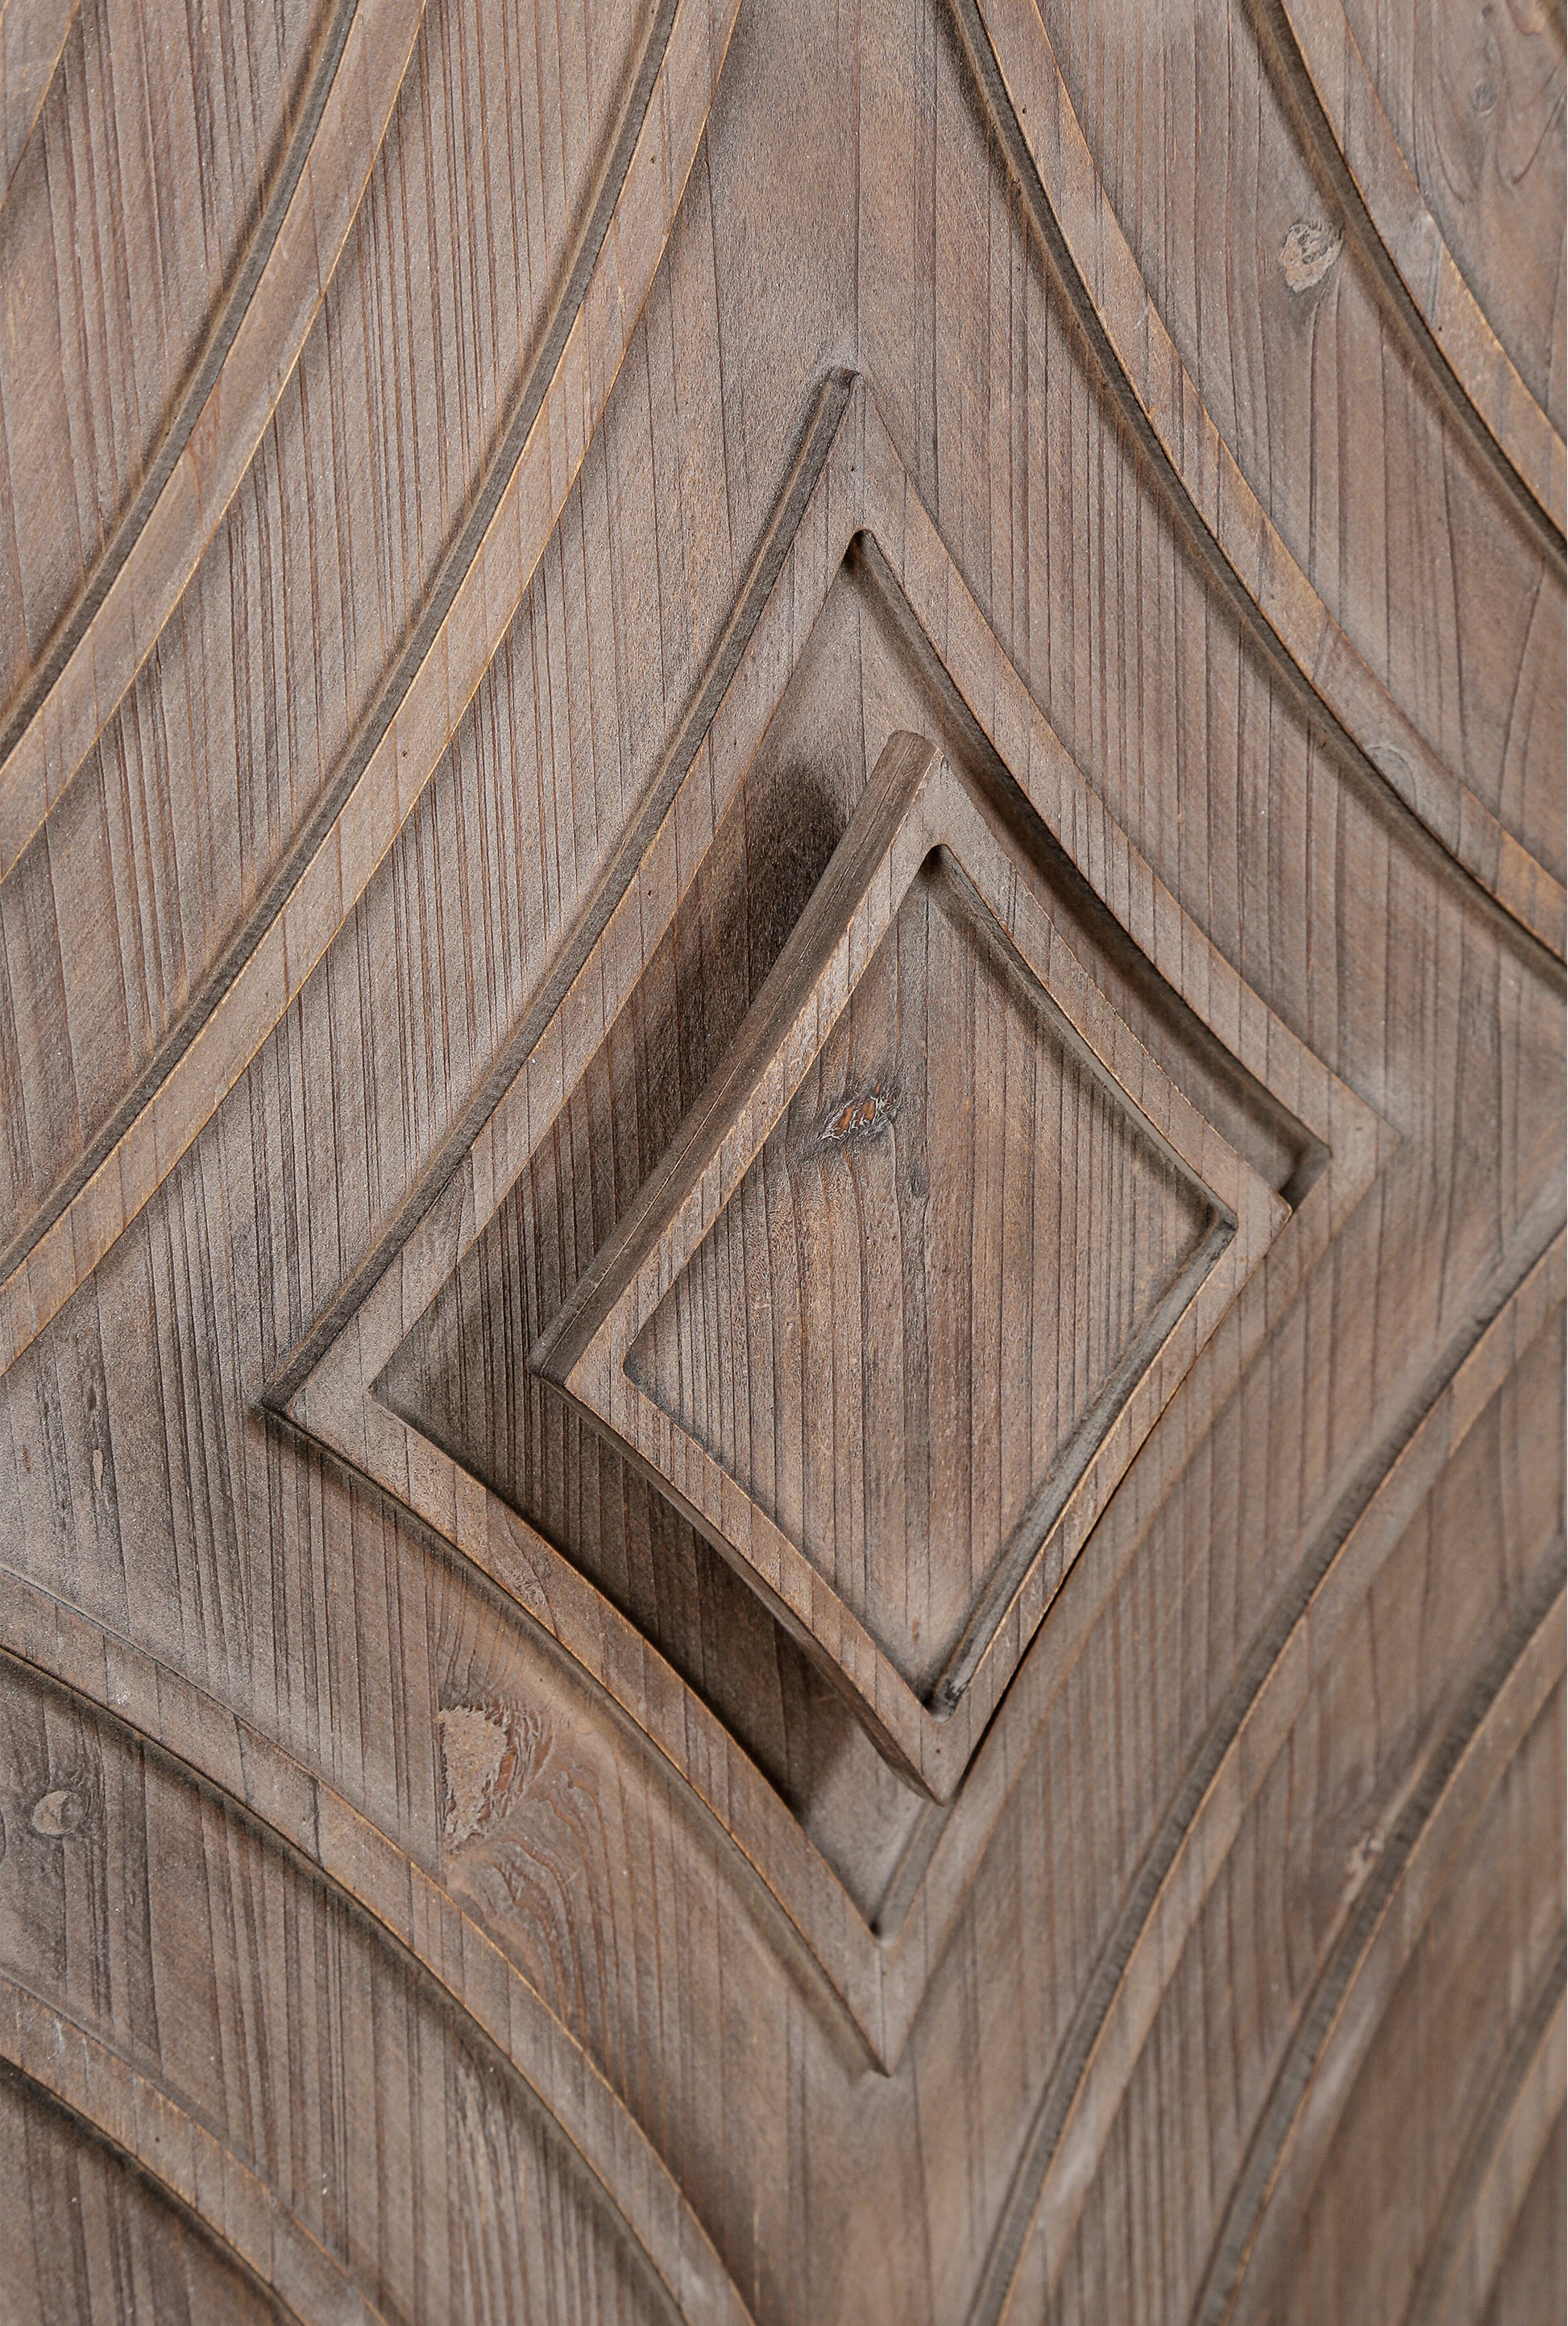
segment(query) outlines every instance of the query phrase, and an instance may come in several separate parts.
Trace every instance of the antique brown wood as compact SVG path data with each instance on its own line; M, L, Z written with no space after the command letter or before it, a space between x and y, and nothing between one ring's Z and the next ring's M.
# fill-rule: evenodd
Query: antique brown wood
M1529 2325L1564 2314L1564 18L1544 0L0 0L0 2322L723 2321L736 2326Z

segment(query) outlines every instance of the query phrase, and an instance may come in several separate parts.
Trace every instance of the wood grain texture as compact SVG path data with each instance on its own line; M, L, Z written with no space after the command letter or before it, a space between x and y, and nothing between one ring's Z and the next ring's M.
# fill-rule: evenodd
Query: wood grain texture
M0 833L0 2143L16 2195L0 2225L0 2316L671 2320L784 2326L1539 2318L1563 2285L1563 698L1561 443L1560 23L1493 25L1365 0L1065 10L1001 0L365 0L294 20L89 0L48 34L0 0L24 39L0 216L7 508L56 496L14 563ZM232 50L240 113L205 112ZM172 57L163 138L145 60Z
M1221 2244L1202 2310L1237 2318L1318 2312L1350 2290L1377 2315L1401 2315L1411 2296L1415 2260L1433 2234L1476 2091L1516 2031L1509 2021L1530 2016L1544 1983L1561 1981L1562 1624L1560 1602L1549 1620L1550 1639L1524 1658L1487 1713L1392 1884L1383 1915L1315 2056L1282 2152L1274 2161L1266 2204L1246 2240L1239 2285L1226 2284L1232 2252ZM1391 2142L1382 2114L1389 2087L1423 2092L1421 2140ZM1460 1881L1449 1891L1441 1858L1470 1819L1478 1828ZM1387 2051L1433 2044L1426 2060L1390 2064Z
M1566 498L1563 390L1550 377L1555 309L1562 303L1563 200L1552 182L1562 172L1562 144L1552 125L1563 104L1562 57L1553 54L1547 18L1507 14L1477 41L1461 9L1399 26L1389 11L1386 42L1374 39L1376 86L1339 0L1289 0L1282 11L1348 174L1403 285L1462 389L1545 513L1561 532ZM1506 109L1495 140L1487 134L1501 98ZM1405 130L1402 140L1385 107L1391 99ZM1558 280L1550 280L1554 247Z
M1560 2242L1521 2223L1541 2178L1553 2171L1552 2150L1563 2117L1564 2034L1561 1970L1554 1964L1489 2098L1467 2154L1456 2170L1445 2198L1442 2227L1424 2262L1408 2314L1457 2319L1486 2314L1500 2277L1506 2280L1517 2230L1524 2227L1519 2272L1527 2281L1503 2291L1504 2301L1529 2298L1528 2274L1536 2276L1534 2296L1544 2312L1563 2297Z
M25 2192L25 2201L7 2205L0 2250L0 2282L7 2326L47 2326L64 2317L96 2326L151 2326L166 2320L183 2326L219 2317L240 2326L271 2326L290 2315L273 2293L250 2280L148 2182L32 2084L11 2073L0 2078L0 2145L8 2189Z
M0 211L0 262L6 285L0 356L0 427L6 452L0 509L0 749L9 758L18 705L31 702L34 677L106 562L111 572L193 425L277 232L342 51L350 7L218 10L200 20L104 4L51 13L12 0L0 28L8 52L36 45L46 12L70 24L14 155Z
M1190 2314L1209 2294L1218 2315L1231 2289L1209 2255L1221 2229L1217 2211L1244 2168L1235 2143L1260 2110L1263 2091L1337 1947L1356 1945L1355 1926L1407 1806L1413 1767L1445 1768L1444 1724L1467 1713L1452 1698L1451 1661L1441 1653L1409 1659L1405 1642L1425 1631L1421 1608L1484 1637L1502 1614L1529 1639L1554 1582L1562 1493L1561 1455L1544 1445L1519 1461L1517 1367L1523 1344L1543 1381L1561 1364L1561 1242L1430 1410L1318 1581L1237 1716L1186 1823L1171 1835L1156 1890L1134 1923L1125 1968L1099 2020L1081 2031L1087 2054L1069 2084L1047 2094L975 2315L1029 2315L1051 2286L1064 2312L1093 2313L1116 2205L1135 2210L1142 2268L1127 2292L1141 2315ZM1543 1496L1524 1533L1538 1562L1508 1577L1478 1569L1470 1522L1515 1466ZM1193 2107L1185 2082L1219 2072L1238 2097L1214 2123L1208 2156L1177 2155L1149 2181L1133 2175L1133 2161ZM1392 1659L1414 1664L1388 1738L1358 1736L1344 1764L1338 1706ZM1190 2061L1176 2033L1201 1997L1229 1990L1237 2005L1227 2031ZM1251 1943L1236 1944L1250 1908L1259 1923ZM1273 1869L1265 1912L1254 1885Z
M0 159L0 206L21 162L59 67L78 10L74 6L59 7L51 0L9 0L0 14L0 124L3 127L4 153Z
M506 1970L478 1932L443 1930L441 1907L393 1870L357 1818L263 1752L260 1774L273 1836L208 1794L108 1719L13 1665L8 1672L4 1804L9 1840L4 1918L4 2056L154 2175L304 2320L421 2314L451 2297L475 2317L510 2311L520 2270L522 2300L551 2315L644 2317L676 2308L742 2321L746 2313L679 2200L593 2078L583 2086L554 2021L531 2042L527 2010L511 2007ZM392 2205L360 2179L345 2132L357 2122L389 2163L371 2182L384 2189L427 2117L442 2121L442 2171ZM176 2012L159 2001L161 1981L183 1991L202 1959L223 1968ZM437 1977L409 1981L402 1955L433 1957ZM117 1995L132 2015L111 2034Z
M1568 2272L1564 2266L1564 2236L1558 2197L1564 2172L1564 2118L1558 2116L1504 2251L1483 2316L1485 2326L1521 2326L1523 2321L1544 2312L1550 2316L1563 2307Z
M0 728L0 868L14 866L65 785L78 773L157 641L249 464L295 364L366 189L424 12L413 0L395 1L334 17L305 109L248 257L132 505L126 508L70 618L59 623Z
M1448 248L1533 395L1561 436L1565 423L1562 315L1564 301L1563 148L1564 60L1562 20L1551 8L1532 6L1479 12L1451 5L1368 10L1362 0L1348 0L1347 26Z
M1202 218L1233 178L1198 168L1199 120L1182 90L1149 89L1158 119L1182 122L1183 186L1171 193L1194 217L1197 249L1227 252L1232 231L1255 243L1255 296L1238 295L1239 277L1210 293L1226 330L1202 330L1202 276L1181 266L1148 280L1153 245L1164 237L1162 188L1123 226L1117 178L1100 175L1118 146L1091 114L1087 139L1074 107L1075 84L1097 88L1141 70L1136 23L1097 16L1096 32L1112 52L1067 78L1029 0L991 0L976 15L1035 172L1059 191L1052 208L1094 315L1199 520L1305 678L1385 779L1474 873L1560 955L1563 947L1563 857L1547 760L1542 758L1538 808L1531 804L1533 736L1545 754L1555 713L1538 694L1557 685L1552 642L1562 624L1562 548L1521 526L1423 388L1418 352L1400 348L1370 277L1356 284L1338 223L1280 107L1270 123L1267 58L1215 22L1226 62L1189 68L1213 88L1229 88L1240 72L1271 136L1255 152L1250 125L1234 177L1260 190L1245 228ZM1483 629L1464 601L1473 584L1512 633L1488 642L1489 676L1471 684L1463 665ZM1351 396L1380 378L1379 425L1364 434L1341 423ZM1424 573L1424 588L1407 596L1389 591L1394 563L1408 560ZM1481 533L1503 565L1483 584L1468 544ZM1304 446L1275 474L1275 441ZM1356 474L1363 446L1377 445L1377 473ZM1316 356L1319 302L1330 346ZM1125 61L1113 36L1119 28L1135 53Z
M268 811L258 868L273 871L251 914L224 948L219 931L203 931L207 980L199 999L190 995L182 947L174 946L173 1026L165 1042L162 954L146 946L158 882L145 898L135 883L123 936L113 918L95 923L107 943L129 946L142 976L133 984L123 954L117 991L136 1029L98 1012L91 961L49 941L55 844L52 818L8 886L28 938L36 883L42 881L43 944L21 947L25 962L41 956L49 993L29 995L28 1040L12 1034L15 1088L44 1119L45 1146L35 1164L22 1120L10 1144L24 1203L30 1177L33 1197L11 1243L10 1297L39 1320L84 1229L89 1250L114 1237L206 1118L217 1074L237 1075L341 926L450 740L465 690L453 655L470 657L469 685L476 685L575 479L598 404L614 377L701 130L723 44L691 2L677 14L611 218L591 215L593 274L565 314L565 343L546 342L552 362L517 408L527 432L491 476L499 498L479 498L427 611L390 672L371 660L378 690L359 725L350 730L352 670L345 665L333 722L348 746L301 833ZM73 1049L68 970L86 970L84 1065L72 1092L50 1069L61 1041ZM98 1122L81 1101L88 1056L129 1030L128 1054L94 1061L109 1083ZM264 725L233 763L266 780L275 768L275 732ZM321 631L313 619L295 631L294 650L313 674L303 698L315 702L322 665ZM101 826L107 802L79 787L66 795L81 808L112 866L114 829ZM432 396L426 443L437 468L444 465L446 439ZM229 703L237 722L255 720L248 694L238 686ZM327 393L327 427L341 442L341 406ZM581 431L557 474L558 431ZM230 860L230 883L244 878L244 830ZM123 833L135 871L138 818ZM139 1080L132 1080L138 1048L152 1054ZM348 467L367 491L373 482L357 461ZM213 585L231 600L227 572ZM200 876L192 903L207 904ZM353 600L339 591L340 617Z

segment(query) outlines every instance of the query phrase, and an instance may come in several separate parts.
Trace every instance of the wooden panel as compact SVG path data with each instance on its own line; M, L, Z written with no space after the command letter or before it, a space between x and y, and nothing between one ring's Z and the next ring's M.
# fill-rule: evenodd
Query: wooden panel
M367 0L269 17L0 2L0 2143L16 2195L0 2228L0 2317L748 2321L758 2326L1534 2319L1563 2303L1564 733L1561 26L1342 0L1063 8L1032 0Z

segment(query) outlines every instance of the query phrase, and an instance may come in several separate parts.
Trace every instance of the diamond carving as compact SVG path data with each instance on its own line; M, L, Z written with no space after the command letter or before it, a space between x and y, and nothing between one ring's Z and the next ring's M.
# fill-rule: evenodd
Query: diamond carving
M1006 943L939 860L919 873L782 1120L628 1354L629 1376L729 1475L831 1584L919 1697L944 1698L985 1596L1020 1538L1041 1540L1130 1370L1139 1371L1211 1256L1214 1206L1084 1060Z
M1095 988L1038 901L1002 817L927 742L901 734L891 741L825 877L746 1022L731 1063L695 1107L674 1149L533 1353L533 1362L615 1436L747 1577L855 1701L890 1756L937 1799L947 1797L1072 1550L1285 1214L1285 1206L1173 1087Z

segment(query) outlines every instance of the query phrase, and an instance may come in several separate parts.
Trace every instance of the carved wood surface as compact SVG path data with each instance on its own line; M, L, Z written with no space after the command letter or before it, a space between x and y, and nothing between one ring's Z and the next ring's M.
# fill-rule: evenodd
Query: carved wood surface
M1451 0L501 0L0 3L0 2320L753 2321L756 2326L1539 2321L1564 2309L1564 37L1561 8Z

